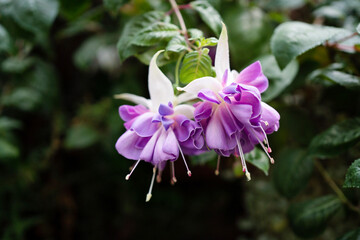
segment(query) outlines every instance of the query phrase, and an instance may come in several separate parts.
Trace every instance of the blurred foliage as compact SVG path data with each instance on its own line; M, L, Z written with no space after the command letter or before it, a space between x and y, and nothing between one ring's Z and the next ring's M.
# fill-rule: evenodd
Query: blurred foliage
M168 1L152 0L0 0L0 238L6 240L37 239L195 239L300 239L304 237L318 239L359 239L360 176L359 172L360 60L360 2L356 0L257 0L253 1L239 0L178 1L188 30L188 39L179 32L180 27ZM163 71L175 82L174 70L179 58L183 58L179 81L186 83L199 76L212 75L211 61L214 55L214 46L221 28L221 20L228 26L231 61L233 69L240 70L255 60L260 60L271 85L262 97L278 110L281 116L280 130L269 137L276 161L271 167L262 152L257 150L246 156L251 164L252 181L245 182L239 165L231 159L222 159L219 178L213 175L217 158L212 152L191 158L193 177L188 180L183 164L176 162L178 182L174 188L168 184L169 170L165 170L162 181L156 189L156 196L149 205L145 205L143 197L151 177L151 165L141 164L129 183L124 178L132 162L118 155L114 147L116 140L124 130L116 108L125 102L111 98L114 94L129 92L147 97L147 62L158 49L165 49L166 53L159 61ZM188 53L186 40L193 42L192 52ZM202 66L199 72L191 71L194 66Z

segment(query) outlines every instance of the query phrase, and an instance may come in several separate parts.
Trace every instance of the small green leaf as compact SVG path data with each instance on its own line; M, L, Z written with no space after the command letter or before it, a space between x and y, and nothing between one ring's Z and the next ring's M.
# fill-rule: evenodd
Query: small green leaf
M322 44L326 41L334 37L335 35L340 34L347 32L345 29L313 25L301 22L287 22L280 25L276 28L274 33L271 39L271 48L272 52L276 59L281 69L285 68L293 59L307 51L313 48Z
M213 37L209 38L199 38L201 39L196 42L198 47L214 46L216 46L218 42L218 39L217 39Z
M268 55L261 58L260 59L262 66L263 71L265 75L269 80L269 86L267 90L262 94L262 101L269 101L273 99L282 93L292 82L295 78L297 74L299 69L299 65L297 61L293 60L290 64L287 65L285 69L281 70L280 69L277 64L274 56Z
M1 25L0 26L0 54L3 51L8 52L10 50L11 44L10 37L6 29Z
M203 51L192 51L194 52L187 53L184 58L180 71L180 81L185 84L189 83L194 80L201 77L210 76L212 75L212 64L211 59L208 55L208 54Z
M246 154L245 153L245 157L246 161L250 163L259 169L264 172L265 175L268 175L269 168L270 166L269 159L265 153L261 150L257 148L254 149L254 150Z
M7 139L1 139L0 137L0 159L15 158L19 156L19 148L14 145L6 140Z
M179 29L176 25L169 23L159 22L153 24L139 32L138 33L134 38L131 43L138 46L151 46L156 44L162 41L169 40L174 37L180 35Z
M346 188L360 188L360 159L356 159L348 169L346 174L345 181L343 187Z
M354 230L347 233L341 237L336 240L359 240L360 238L360 228L358 228Z
M146 28L155 23L163 21L166 22L169 17L163 12L156 11L152 11L136 17L131 20L126 24L124 29L121 34L117 46L120 58L120 62L124 61L124 60L133 55L140 52L142 49L136 46L134 46L132 42L137 35Z
M222 23L221 25L222 20L220 15L217 11L211 4L206 1L198 0L200 1L195 1L190 3L191 7L195 9L200 15L201 18L218 37L220 33L222 28Z
M289 209L288 214L290 225L293 230L298 236L306 238L313 237L318 235L324 231L326 227L328 222L335 213L340 209L342 205L340 201L337 197L332 195L328 195L316 199L310 200L303 202L292 204Z
M201 38L202 36L203 38L203 32L201 30L193 28L189 29L188 28L189 40L196 40Z
M176 52L178 53L184 51L188 49L185 39L183 36L174 36L169 42L166 47L166 51Z
M79 125L76 125L70 128L67 133L65 141L65 147L68 149L79 149L88 147L92 145L99 140L99 134L90 126L83 124Z
M310 144L309 151L310 153L319 157L327 157L336 155L344 151L349 147L356 143L360 138L360 118L352 118L354 119L349 119L342 122L334 125L325 131L321 133L314 138L313 139Z
M311 176L313 169L314 163L311 157L307 156L305 150L289 148L282 151L277 159L276 158L273 174L274 180L274 184L279 193L288 198L291 198L297 195L301 190L305 188Z

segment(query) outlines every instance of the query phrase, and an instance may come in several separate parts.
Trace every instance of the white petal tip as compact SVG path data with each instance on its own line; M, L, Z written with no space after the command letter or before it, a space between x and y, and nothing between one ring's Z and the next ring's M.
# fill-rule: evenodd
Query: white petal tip
M249 172L245 172L247 173L245 174L248 182L249 181L251 180L251 176Z
M125 180L129 180L130 176L130 174L127 174L125 178Z
M149 202L151 200L152 194L148 193L146 196L146 202Z

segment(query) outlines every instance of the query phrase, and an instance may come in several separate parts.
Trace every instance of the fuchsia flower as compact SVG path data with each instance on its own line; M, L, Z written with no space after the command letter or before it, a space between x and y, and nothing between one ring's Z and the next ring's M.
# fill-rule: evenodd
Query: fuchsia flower
M119 113L121 117L125 122L124 126L127 130L118 140L116 144L116 148L119 153L128 159L137 160L130 173L126 177L127 181L136 167L141 160L148 162L154 165L153 174L149 191L146 197L146 201L150 201L153 184L157 169L158 171L158 180L161 180L161 173L165 166L167 161L170 161L172 172L172 182L176 182L173 162L178 158L180 153L184 161L189 176L191 176L191 172L188 167L183 154L198 154L203 152L204 144L201 125L190 119L193 118L194 106L183 104L178 104L190 99L188 94L182 94L175 98L173 88L171 82L161 71L156 64L156 60L158 56L162 51L158 51L153 57L150 63L149 67L148 88L149 86L150 99L146 99L142 97L130 94L122 94L116 95L116 98L129 100L139 105L134 106L124 105L119 108Z
M250 181L250 176L246 164L244 154L252 150L256 144L260 144L273 164L274 159L269 156L271 149L266 135L278 130L280 116L277 111L265 103L261 101L261 93L267 89L268 85L268 80L262 72L261 65L258 61L250 65L239 73L234 70L230 71L228 39L226 26L223 23L223 28L219 40L215 60L215 64L216 78L210 77L204 77L193 81L183 88L178 89L195 95L204 101L195 104L194 118L202 126L205 136L206 143L209 148L215 150L219 155L226 156L235 155L240 157L244 172Z

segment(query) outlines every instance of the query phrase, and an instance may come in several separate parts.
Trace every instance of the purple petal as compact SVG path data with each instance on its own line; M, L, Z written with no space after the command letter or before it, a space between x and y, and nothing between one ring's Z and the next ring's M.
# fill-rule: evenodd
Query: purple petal
M159 128L159 124L158 123L154 123L152 122L154 115L155 114L151 112L147 112L137 117L133 124L131 126L131 130L134 130L139 136L144 137L149 137L153 135L157 130Z
M197 104L195 108L194 115L195 120L197 121L201 121L201 120L209 118L212 113L212 108L213 104L209 102L202 102L198 104Z
M179 154L178 142L174 133L172 130L168 130L170 131L167 131L167 136L166 136L164 144L162 148L163 152L169 155L171 157L167 159L172 161L176 160L178 158Z
M222 86L226 86L226 85L228 78L228 73L229 69L226 69L224 72L222 79Z
M273 132L278 130L279 126L280 115L279 114L276 110L267 104L263 102L261 104L262 109L261 120L261 124L263 128L267 134L271 134Z
M213 91L206 89L199 91L197 97L198 95L198 98L208 101L219 104L222 102L220 101L219 101L216 95Z
M131 120L136 117L144 113L149 111L148 109L141 105L132 106L128 105L123 105L119 107L119 114L121 118L125 121L127 121Z
M261 93L265 91L267 89L268 85L268 80L262 71L261 65L259 61L256 62L250 65L240 72L238 76L235 81L235 82L252 86L256 87L260 92Z
M253 108L251 105L245 104L240 104L236 105L232 104L233 105L229 105L229 108L236 120L243 124L244 125L250 125L250 123L249 121L253 113Z
M230 85L223 88L222 91L223 93L228 94L233 94L238 92L237 87L238 84L233 83L231 84Z
M171 115L175 112L174 111L173 108L167 105L161 104L160 104L159 108L158 112L159 110L160 115L164 116Z
M230 95L229 97L226 93L225 95L221 90L219 93L219 94L226 103L231 104L231 102Z
M137 135L134 131L128 130L123 134L122 134L118 140L117 141L115 146L118 153L125 157L126 158L135 160L139 160L142 149L138 147L136 147L137 143L143 139Z
M165 130L169 130L167 129L175 122L173 121L175 120L171 119L165 117L162 117L162 125L164 126Z
M163 128L159 128L153 135L147 143L141 152L140 156L139 158L147 162L153 162L153 160L154 150L160 134L162 130L163 131L164 131Z

